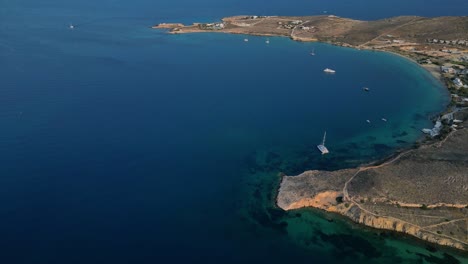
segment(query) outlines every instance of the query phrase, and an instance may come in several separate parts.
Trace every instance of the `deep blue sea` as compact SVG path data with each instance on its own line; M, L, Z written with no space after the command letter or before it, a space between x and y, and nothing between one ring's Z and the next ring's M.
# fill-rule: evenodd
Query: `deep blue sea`
M375 19L398 15L467 15L467 0L324 1L201 0L197 1L141 0L64 1L0 0L0 263L12 264L137 263L461 263L467 259L452 250L440 248L435 252L427 244L391 233L362 228L340 217L310 209L286 213L273 206L280 173L294 175L309 169L336 169L354 166L382 158L399 149L410 147L421 136L420 129L431 125L430 118L443 110L448 101L448 94L437 80L416 64L395 55L336 47L319 43L298 43L285 38L271 38L268 46L263 37L250 37L247 44L240 35L210 34L171 35L148 27L161 22L185 22L210 21L237 14L284 15L334 14L360 19ZM326 129L330 155L322 157L315 148ZM336 69L336 75L323 74L325 67ZM368 94L361 91L364 85L372 90ZM317 56L308 56L312 48Z

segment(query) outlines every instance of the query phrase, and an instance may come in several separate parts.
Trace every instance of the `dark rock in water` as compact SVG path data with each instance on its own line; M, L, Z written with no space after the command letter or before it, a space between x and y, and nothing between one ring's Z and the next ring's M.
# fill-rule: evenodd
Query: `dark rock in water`
M261 194L260 189L256 188L258 189L255 189L254 194L254 198L259 199L261 199Z
M426 250L428 250L428 251L433 253L436 252L437 252L437 248L433 246L429 245L427 247L426 245Z
M401 144L407 144L408 142L404 140L396 140L396 143Z
M282 159L281 161L280 155L274 152L271 151L267 153L262 163L264 164L260 165L257 166L259 166L261 171L278 171L280 168L282 164Z
M288 225L289 224L285 221L283 221L279 223L279 226L283 228L284 230Z
M251 217L251 219L261 226L275 230L285 234L286 232L287 223L285 222L276 223L270 219L269 215L262 210L250 210L249 213Z
M349 153L351 153L352 148L338 148L340 149L336 149L336 152L341 154L342 155Z
M461 262L454 257L446 253L443 254L443 257L438 257L433 255L429 255L429 256L419 253L416 253L416 254L427 262L434 264L461 264Z
M330 218L327 218L327 221L330 222L334 222L334 220Z
M375 151L378 153L388 152L389 151L393 149L389 146L385 144L374 144L373 146Z
M295 216L299 218L303 215L300 213L296 213Z
M426 119L428 118L423 115L419 114L414 114L413 116L413 120L417 121L420 120Z
M279 159L280 159L280 155L274 152L270 152L272 151L268 152L267 156L266 157L266 162L269 163L270 163Z
M382 253L368 241L360 237L346 234L334 234L328 235L320 231L318 231L319 236L322 241L329 243L333 245L338 256L343 257L352 257L354 258L359 257L355 254L361 254L368 258L376 258L381 257Z
M265 213L261 210L251 210L250 209L249 214L252 218L255 221L259 224L263 226L267 226L271 224L271 222L267 214Z
M388 232L380 232L380 234L379 235L384 238L388 238L389 236Z
M256 158L255 160L255 155L251 155L245 159L246 166L251 174L257 173L256 172L261 170L261 168L257 163Z
M269 208L268 210L267 208L268 214L269 214L272 221L276 221L283 217L287 214L284 210L273 208Z
M375 141L377 138L374 136L368 136L366 137L368 141Z
M392 137L395 138L407 136L409 134L405 131L399 133L397 132L392 133Z
M447 261L444 263L451 264L456 264L461 263L461 262L451 255L450 255L446 253L444 253L443 256L445 261Z

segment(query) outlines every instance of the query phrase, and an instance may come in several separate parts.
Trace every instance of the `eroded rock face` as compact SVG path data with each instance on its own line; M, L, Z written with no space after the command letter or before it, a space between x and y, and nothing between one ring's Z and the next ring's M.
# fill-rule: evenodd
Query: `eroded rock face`
M277 198L277 205L284 210L291 210L306 207L313 207L341 214L357 222L374 228L391 230L408 234L427 241L468 251L468 239L466 234L468 223L468 130L463 129L451 133L445 140L404 153L381 165L342 170L332 172L324 171L309 171L296 176L287 176L283 177Z
M284 177L281 183L280 190L277 201L277 205L284 210L288 210L311 206L324 209L337 204L336 198L342 196L343 187L346 181L353 173L357 172L357 169L353 169L349 170L342 170L337 172L315 171L307 171L300 175L293 177ZM335 181L330 181L330 177L334 177Z

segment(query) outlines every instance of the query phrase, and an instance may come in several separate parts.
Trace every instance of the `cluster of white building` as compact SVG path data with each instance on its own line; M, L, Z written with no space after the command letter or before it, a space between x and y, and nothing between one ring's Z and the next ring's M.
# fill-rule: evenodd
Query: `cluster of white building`
M433 39L427 39L428 44L429 43L440 44L454 45L463 46L468 46L468 40L451 40Z
M461 79L457 77L457 79L456 77L453 81L454 85L458 88L468 88L468 85L464 84L461 80Z
M225 28L225 23L221 22L217 23L212 23L200 24L200 26L202 29L215 30L220 30Z
M431 129L426 129L428 128L422 129L422 131L423 133L428 134L432 137L436 137L436 136L440 135L440 132L442 128L442 122L439 120L437 120L435 126Z
M459 77L455 77L452 81L454 85L458 88L468 88L468 85L463 83L463 82L460 77L463 77L468 76L468 69L457 69L451 66L441 66L440 69L442 73L449 74L457 75Z

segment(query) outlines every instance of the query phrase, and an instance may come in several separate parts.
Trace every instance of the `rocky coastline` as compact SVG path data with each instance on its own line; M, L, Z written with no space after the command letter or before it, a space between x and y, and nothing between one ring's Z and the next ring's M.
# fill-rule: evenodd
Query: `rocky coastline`
M458 109L444 124L445 132L438 139L429 141L416 148L401 153L377 165L364 165L360 167L335 171L308 171L296 176L283 176L277 195L276 202L278 207L284 210L293 210L306 207L312 207L342 215L358 223L369 227L394 231L410 235L425 241L462 250L468 252L468 174L468 130L462 128L468 124L468 100L464 101L465 91L453 85L454 77L467 78L458 74L468 67L468 17L425 18L421 17L397 17L374 21L362 21L334 16L289 17L269 16L237 16L225 18L215 23L196 23L187 26L177 23L170 24L162 23L152 28L159 29L168 29L171 34L210 32L264 36L288 37L296 41L312 42L317 41L358 49L365 49L395 53L419 64L431 73L445 85L452 95L451 110ZM443 67L454 70L453 72L443 72ZM454 126L453 120L464 121ZM441 39L452 39L448 43Z

